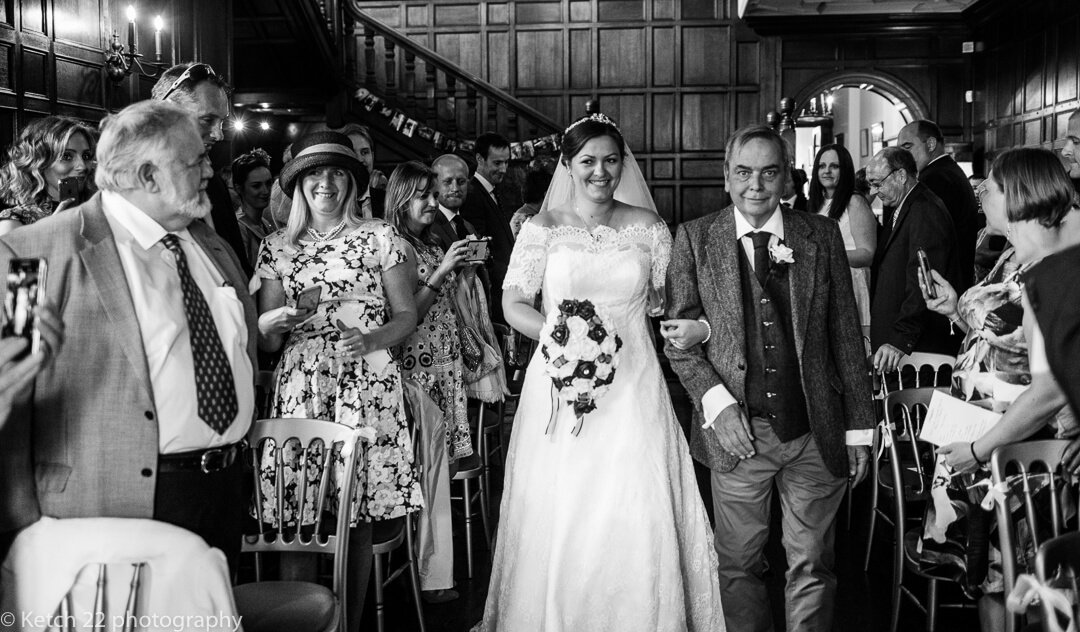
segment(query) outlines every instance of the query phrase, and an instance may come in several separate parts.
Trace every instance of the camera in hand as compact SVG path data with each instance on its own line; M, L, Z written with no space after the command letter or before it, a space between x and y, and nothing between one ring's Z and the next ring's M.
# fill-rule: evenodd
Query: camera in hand
M480 239L478 240L470 240L467 245L467 251L465 260L469 262L484 262L490 257L490 241L487 239Z
M40 347L41 337L36 321L35 309L38 304L44 301L46 272L47 268L45 259L17 259L11 260L6 281L6 291L4 301L4 323L0 333L0 337L25 337L30 343L29 353L37 353Z

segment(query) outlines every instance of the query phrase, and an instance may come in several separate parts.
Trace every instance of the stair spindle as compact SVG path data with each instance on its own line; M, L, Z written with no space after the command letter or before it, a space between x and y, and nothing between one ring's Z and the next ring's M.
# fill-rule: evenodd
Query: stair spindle
M364 30L364 51L365 73L365 87L371 91L376 91L377 84L375 60L376 56L375 49L375 31L369 26L365 25Z
M452 75L447 74L446 77L447 95L448 125L448 132L451 137L456 137L459 129L456 103L457 101L457 91L456 78Z
M480 114L477 109L477 91L471 86L466 86L466 93L467 117L470 127L466 130L473 138L479 134L480 120Z
M427 123L430 127L439 128L437 101L437 82L436 67L430 63L425 63L426 77L426 87Z
M499 105L496 100L490 98L485 98L486 105L487 121L486 127L484 131L495 131L500 129L498 122L498 111Z
M385 93L387 100L394 102L398 101L396 48L394 42L387 38L383 38L384 49L385 53Z
M416 90L416 69L415 56L413 51L405 50L405 66L404 81L405 101L407 110L410 114L415 112L417 107Z

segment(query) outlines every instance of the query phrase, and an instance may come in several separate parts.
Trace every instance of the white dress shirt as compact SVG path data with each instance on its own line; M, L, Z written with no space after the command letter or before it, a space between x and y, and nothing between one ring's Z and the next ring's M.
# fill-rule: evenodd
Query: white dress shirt
M247 352L248 333L242 303L215 264L185 229L176 232L193 278L205 297L232 371L238 406L237 416L223 435L219 435L198 417L193 354L175 255L160 241L168 232L149 216L117 193L102 192L103 211L113 234L136 314L146 357L159 428L159 453L168 454L209 448L239 442L248 431L254 410L253 368Z
M754 249L751 233L758 231L770 232L769 247L771 248L784 238L783 216L778 207L760 229L754 228L737 208L734 212L737 238L745 253L751 269L755 271L754 262ZM706 429L712 428L717 415L727 407L738 402L721 382L708 390L702 398L702 408L705 421L702 427ZM872 445L873 430L852 430L847 432L846 441L848 445Z
M459 212L455 210L451 210L440 203L438 208L445 218L452 223L454 218L458 216Z

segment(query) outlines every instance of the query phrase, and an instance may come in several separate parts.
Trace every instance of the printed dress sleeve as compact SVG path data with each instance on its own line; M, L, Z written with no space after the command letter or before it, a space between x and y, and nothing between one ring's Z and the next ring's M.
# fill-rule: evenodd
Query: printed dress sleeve
M523 225L517 237L511 257L508 270L503 283L503 289L515 289L528 296L534 296L541 290L547 259L547 248L548 230L528 220Z
M399 264L403 263L407 260L407 256L404 239L396 228L388 223L384 223L378 234L379 259L382 270L387 270Z
M663 221L652 224L651 229L651 280L653 288L661 288L665 286L666 274L672 251L672 238L670 230Z

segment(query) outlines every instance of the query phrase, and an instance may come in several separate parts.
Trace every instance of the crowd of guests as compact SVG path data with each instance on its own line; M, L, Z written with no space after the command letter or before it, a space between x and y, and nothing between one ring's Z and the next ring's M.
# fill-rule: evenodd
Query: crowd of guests
M41 515L152 517L190 529L224 552L235 570L245 508L267 521L276 520L274 503L252 509L241 495L240 446L254 416L254 375L259 369L275 371L270 416L321 419L375 430L358 475L363 491L352 516L350 612L360 613L370 568L373 523L447 504L425 495L410 432L410 396L433 401L445 427L445 477L474 452L468 400L501 396L498 365L481 374L475 346L499 348L491 329L503 321L501 292L516 237L540 209L552 179L550 165L536 164L525 173L520 208L511 217L499 197L508 176L511 143L496 133L478 136L470 162L457 154L397 165L388 178L374 168L374 142L366 127L313 130L291 145L278 175L267 152L256 149L233 160L226 181L212 170L208 156L228 113L228 85L207 64L181 64L163 73L149 99L107 117L98 130L53 115L29 123L12 145L0 170L0 268L17 256L48 259L47 301L36 311L46 353L27 355L23 339L0 340L0 531L9 537ZM995 447L1043 434L1073 439L1080 433L1073 416L1079 401L1075 356L1078 302L1055 270L1076 261L1080 239L1076 190L1080 116L1073 116L1063 157L1039 148L1001 151L976 188L946 151L942 132L930 121L914 121L857 173L848 149L833 143L819 148L810 176L789 175L785 204L839 223L869 363L888 373L919 353L955 358L953 393L967 400L988 400L1004 414L994 429L975 443L942 447L944 462L962 472L985 465ZM453 567L447 518L431 555L422 560L423 587L432 600L453 599ZM663 334L683 349L708 340L710 323L687 320ZM1001 609L1000 582L983 567L978 578L987 622ZM309 577L315 569L285 559L284 572ZM475 241L487 241L490 258L469 257ZM1080 470L1080 438L1070 451L1070 467ZM879 222L870 207L875 196L885 209ZM928 277L918 266L923 255L931 269Z

